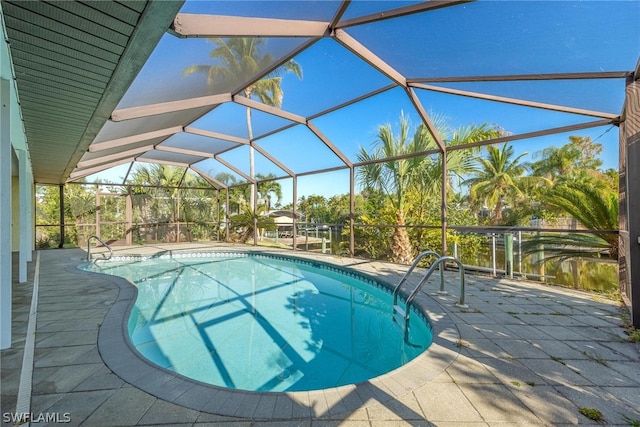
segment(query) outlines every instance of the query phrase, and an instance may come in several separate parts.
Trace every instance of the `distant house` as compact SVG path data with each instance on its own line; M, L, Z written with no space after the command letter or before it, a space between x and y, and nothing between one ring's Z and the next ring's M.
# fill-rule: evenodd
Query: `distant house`
M278 237L292 237L294 228L293 225L293 220L295 216L296 221L300 221L302 217L300 213L295 213L290 210L278 210L276 211L272 211L267 215L273 219L277 227Z

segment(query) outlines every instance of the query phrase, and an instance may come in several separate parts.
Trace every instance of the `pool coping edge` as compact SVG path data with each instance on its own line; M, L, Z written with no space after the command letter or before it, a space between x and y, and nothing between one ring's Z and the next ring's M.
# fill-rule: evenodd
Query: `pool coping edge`
M95 274L107 279L118 287L118 296L107 312L98 332L98 349L100 356L109 369L127 383L156 397L187 408L218 415L266 420L283 420L327 418L396 399L426 384L441 373L458 357L460 350L458 343L460 335L456 326L439 302L423 291L414 302L430 319L434 339L429 349L408 363L390 372L361 383L320 390L291 392L262 392L235 390L202 383L153 364L138 352L130 341L127 327L129 315L137 296L137 288L129 281L121 277L86 271L74 268L75 272L90 276ZM317 259L318 254L297 254L293 256L282 252L262 249L261 253L271 254L310 261L331 262ZM391 283L359 269L357 265L336 265L341 269L350 270L392 287Z

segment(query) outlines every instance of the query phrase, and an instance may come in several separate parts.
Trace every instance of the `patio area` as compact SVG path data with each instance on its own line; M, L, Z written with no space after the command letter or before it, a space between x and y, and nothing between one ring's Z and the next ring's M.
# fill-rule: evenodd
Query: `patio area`
M424 356L392 373L369 381L365 386L336 388L317 392L261 394L222 391L168 375L138 358L129 358L121 327L125 309L135 294L126 282L115 277L86 273L75 268L87 257L83 249L38 251L29 265L29 280L25 285L13 280L14 337L11 349L2 351L2 425L12 425L17 404L32 414L35 426L67 421L71 425L108 426L158 425L239 426L288 425L295 426L413 426L582 425L638 425L640 421L640 344L630 343L621 324L627 311L619 303L598 295L524 281L467 275L466 310L455 306L459 289L457 272L445 272L449 296L437 295L434 280L425 285L418 304L430 314L434 329L434 343ZM381 262L286 251L291 255L322 260L359 271L396 284L406 267ZM118 255L147 253L216 250L267 250L245 246L182 244L119 248ZM34 284L39 288L32 379L20 379ZM602 413L599 421L581 414L581 408L596 409ZM32 391L26 395L18 389L30 385Z

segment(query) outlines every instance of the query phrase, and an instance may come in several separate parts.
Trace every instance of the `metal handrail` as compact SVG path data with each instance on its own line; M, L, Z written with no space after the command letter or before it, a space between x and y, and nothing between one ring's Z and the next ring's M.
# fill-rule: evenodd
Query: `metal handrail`
M109 250L109 256L107 257L103 257L102 260L108 260L112 257L113 253L113 251L109 245L102 240L96 235L91 235L87 240L87 261L91 263L91 254L90 250L91 246L90 245L91 239L94 239L98 241L105 247Z
M439 267L441 283L440 289L443 290L444 286L444 277L442 264L448 261L453 261L458 265L460 276L460 297L458 301L455 305L462 308L469 308L465 303L465 283L464 266L457 258L450 256L441 256L431 265L423 277L405 301L405 306L404 310L397 305L397 297L400 287L421 258L426 255L432 254L439 255L431 251L427 251L420 254L403 277L394 290L393 297L394 297L393 310L394 320L401 322L396 316L397 314L404 321L405 341L408 342L408 335L410 311L410 306L420 290L436 269Z
M455 305L464 308L469 308L465 303L465 283L464 266L457 258L450 256L442 256L435 261L428 270L425 275L418 284L412 293L410 294L405 303L407 315L408 317L409 309L408 311L409 306L426 281L427 281L435 269L443 263L447 261L454 261L458 266L460 274L460 299Z
M441 256L437 252L433 251L424 251L418 255L414 261L398 283L394 289L393 294L393 304L396 305L397 301L398 293L401 286L407 279L422 258L427 255L434 255L438 260ZM441 287L440 291L444 291L444 277L442 268L440 269Z

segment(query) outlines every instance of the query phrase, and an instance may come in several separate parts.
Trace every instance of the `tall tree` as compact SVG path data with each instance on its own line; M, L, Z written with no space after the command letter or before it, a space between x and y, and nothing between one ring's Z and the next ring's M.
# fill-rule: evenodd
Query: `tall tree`
M186 68L183 73L187 75L197 73L207 75L207 84L211 89L216 84L220 83L227 87L245 83L256 77L274 64L275 60L269 53L265 53L266 39L259 38L230 38L225 40L221 38L208 39L214 44L214 48L210 53L210 57L219 62L215 65L194 65ZM261 102L267 105L281 107L284 93L281 86L283 74L290 72L294 73L298 78L302 78L302 67L294 61L290 60L263 78L245 87L241 94L247 98L256 98ZM253 134L251 116L251 107L246 107L246 122L249 141L253 141ZM255 179L254 148L250 145L249 149L250 157L250 178ZM250 196L250 208L254 208L254 193L252 184Z
M479 156L474 157L477 165L471 177L464 182L470 185L469 189L471 198L483 200L487 206L491 206L493 212L492 216L494 224L500 224L502 220L502 211L508 201L524 194L523 189L527 186L532 186L537 183L545 181L541 177L525 176L529 166L520 160L529 153L523 153L515 157L513 147L506 142L500 148L493 146L486 146L487 153L485 157Z
M328 202L324 196L312 194L306 197L302 196L299 200L298 207L299 205L299 211L302 212L307 223L320 223L327 222L329 217Z
M590 230L618 230L618 197L617 190L603 185L595 186L590 182L567 182L562 184L554 186L545 196L546 203L555 206L575 218L581 225ZM544 245L545 259L600 258L603 252L607 252L612 259L618 259L618 236L616 232L600 234L572 233L564 234L544 234L524 243L523 248L524 252L533 253L537 251L540 245Z
M277 200L276 201L276 206L280 203L282 199L282 189L280 183L273 179L275 176L274 174L270 174L266 175L257 174L256 176L258 180L258 192L265 205L267 215L270 211L272 206L272 197L275 196Z
M157 222L166 222L173 225L174 229L171 237L165 236L169 240L179 241L180 233L179 227L180 207L180 200L178 188L185 174L184 168L174 166L157 164L149 164L147 165L141 165L132 173L131 181L134 185L151 186L153 187L140 187L135 191L133 200L140 209L147 210L143 205L150 204L151 217L156 224L156 235L158 228Z
M358 156L358 161L367 163L362 167L358 169L358 180L367 188L381 191L394 208L396 217L396 226L392 234L392 261L401 264L410 264L413 258L412 246L407 231L405 221L405 198L410 185L415 182L419 174L419 170L423 169L424 156L403 158L384 162L378 162L382 159L398 157L426 150L425 139L419 136L420 130L416 131L412 139L410 135L410 120L402 114L400 118L399 133L395 134L390 124L383 125L378 128L378 134L371 153L361 147Z
M598 155L602 152L602 146L591 141L590 137L570 136L570 141L566 144L560 147L553 146L547 147L540 152L534 154L534 158L539 158L541 159L531 164L532 175L544 176L554 182L570 179L574 179L576 175L582 174L597 175L597 170L603 164Z
M417 210L413 203L417 200L418 210L435 194L442 191L442 162L430 156L410 156L413 154L435 149L437 145L431 133L424 124L418 125L411 136L410 121L405 115L401 114L398 134L394 134L390 124L379 126L378 135L371 152L361 147L357 159L366 164L358 170L358 178L365 188L385 195L395 212L396 222L392 236L391 259L395 262L409 264L413 258L413 249L405 224L409 207L407 196L410 192L418 196L411 200L412 211ZM437 118L434 122L439 133L448 147L498 137L504 133L501 129L486 124L480 125L471 125L465 128L450 130L441 118ZM471 151L463 150L455 150L447 156L447 185L452 187L454 177L462 177L472 169ZM395 158L399 160L384 161L384 158ZM417 221L421 220L423 215L417 214Z

